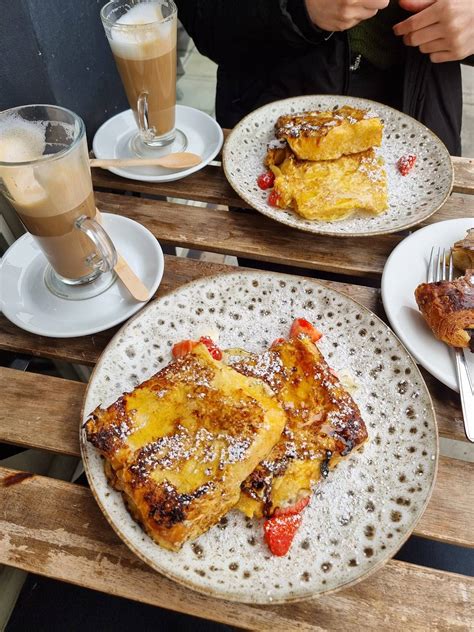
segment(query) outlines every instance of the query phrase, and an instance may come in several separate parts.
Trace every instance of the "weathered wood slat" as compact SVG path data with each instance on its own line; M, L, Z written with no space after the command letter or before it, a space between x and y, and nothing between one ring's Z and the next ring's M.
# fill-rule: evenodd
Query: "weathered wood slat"
M470 547L474 547L474 504L467 499L474 488L474 463L441 456L439 463L438 474L432 497L427 508L415 530L419 535L440 541Z
M2 487L2 481L17 472L0 468L0 562L25 570L112 594L249 629L268 630L342 630L359 629L362 621L364 629L377 630L389 621L391 629L402 630L446 629L467 630L474 617L474 579L390 560L381 570L355 586L321 598L298 603L262 607L221 601L184 588L149 569L116 536L100 512L89 490L69 483L37 476L25 479L17 484ZM35 506L34 512L25 509Z
M99 209L132 218L144 225L163 243L233 255L279 264L348 275L380 278L386 259L401 238L394 235L384 235L368 240L361 247L361 241L349 238L337 238L307 233L279 224L258 213L218 210L108 193L96 193L96 199Z
M105 188L120 191L129 191L141 193L148 195L154 195L206 202L212 204L226 205L244 208L250 208L234 191L228 182L221 167L210 165L184 179L172 182L155 183L130 180L101 169L94 169L92 174L94 188Z
M97 203L102 210L133 218L144 225L163 243L249 258L288 266L354 276L380 278L388 255L404 236L398 234L382 235L368 239L341 238L307 233L281 225L258 213L251 211L231 211L198 207L155 200L98 192L96 196ZM460 217L474 213L474 199L458 196L426 223L449 218Z
M470 158L452 157L452 159L454 170L454 191L469 194L474 194L474 158Z
M0 408L0 441L22 447L42 449L61 454L80 456L79 441L78 437L80 416L86 385L80 382L0 367L0 388L2 404Z

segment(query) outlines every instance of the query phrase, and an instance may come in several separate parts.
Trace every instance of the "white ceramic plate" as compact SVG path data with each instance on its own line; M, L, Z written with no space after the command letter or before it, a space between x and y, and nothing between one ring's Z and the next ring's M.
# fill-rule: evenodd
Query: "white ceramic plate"
M395 248L386 262L382 278L382 299L386 313L394 330L420 364L434 376L453 390L459 391L457 383L454 354L450 351L449 347L435 338L418 309L413 292L419 284L426 281L426 275L432 246L451 247L455 242L464 237L468 229L474 227L474 218L449 220L429 225L410 235ZM474 354L468 351L465 354L470 374L474 380Z
M290 98L263 106L247 116L236 126L226 141L223 152L223 165L228 180L237 193L255 209L281 223L309 232L340 236L366 236L399 231L419 223L434 213L444 202L452 189L453 179L453 168L448 151L442 142L426 127L414 119L385 105L364 99L345 96L316 95ZM283 114L314 109L329 110L345 105L366 109L382 118L384 122L383 142L378 152L384 157L387 176L389 204L388 211L376 217L360 213L339 221L328 222L303 219L291 211L272 207L267 203L268 191L261 191L256 184L257 176L266 170L263 163L269 141L274 138L274 125L278 117ZM409 153L414 153L417 157L416 165L407 176L402 176L396 166L397 159Z
M346 296L326 288L312 280L271 273L247 271L203 279L184 286L154 302L121 329L106 348L93 373L85 398L83 421L98 404L108 406L125 391L129 391L169 362L172 343L202 334L203 328L216 327L221 348L242 347L255 352L264 350L277 337L287 334L294 317L307 317L325 332L320 348L334 369L348 368L359 385L355 397L368 427L369 441L362 451L342 462L319 489L308 510L287 557L272 557L264 543L261 521L246 520L238 511L231 511L225 521L209 530L194 543L187 543L178 554L157 546L130 517L119 494L108 487L101 458L81 430L81 446L85 469L95 497L114 529L135 553L156 570L193 589L222 598L255 603L283 602L303 599L351 584L381 566L404 542L422 514L433 488L437 462L437 427L430 397L415 363L389 328L375 315Z
M30 234L26 233L7 250L0 263L0 307L5 316L16 325L32 333L57 338L66 338L92 334L117 325L136 313L145 305L134 300L118 279L103 294L84 300L65 300L54 295L45 287L44 274L47 262L41 250ZM163 274L164 260L160 245L153 235L144 227L131 219L107 213L102 213L103 224L118 250L150 291L150 297L156 292Z
M173 170L156 167L126 168L112 168L108 170L117 175L136 180L152 182L166 182L178 180L198 171L211 162L217 155L222 147L223 139L223 132L217 122L209 115L197 109L181 105L176 105L176 125L186 136L188 140L187 151L200 155L203 160L199 165L187 169ZM132 110L127 110L106 121L97 131L93 140L93 151L97 159L137 157L129 147L129 139L136 134L137 128Z

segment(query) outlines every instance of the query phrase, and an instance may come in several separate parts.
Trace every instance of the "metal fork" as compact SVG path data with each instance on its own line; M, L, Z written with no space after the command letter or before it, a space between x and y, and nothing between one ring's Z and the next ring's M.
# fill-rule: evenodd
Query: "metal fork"
M455 357L457 376L461 400L465 432L468 440L474 443L474 390L462 348L453 348ZM452 251L444 249L433 247L431 251L430 260L428 265L427 280L429 283L447 280L452 282L454 274Z

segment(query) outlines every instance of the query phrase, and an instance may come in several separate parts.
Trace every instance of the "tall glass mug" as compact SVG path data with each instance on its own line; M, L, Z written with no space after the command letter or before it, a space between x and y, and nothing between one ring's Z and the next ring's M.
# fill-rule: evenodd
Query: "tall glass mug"
M113 271L117 258L113 244L101 225L95 220L96 210L92 186L84 122L75 114L61 107L46 105L28 105L0 112L0 191L11 203L25 226L39 245L49 263L45 272L45 283L53 293L64 298L79 299L97 295L109 287L115 279Z
M188 145L184 134L175 128L176 80L177 8L172 0L111 0L101 9L101 17L130 106L134 113L139 133L132 138L131 145L136 154L142 155L148 151L173 144L167 151L181 151Z

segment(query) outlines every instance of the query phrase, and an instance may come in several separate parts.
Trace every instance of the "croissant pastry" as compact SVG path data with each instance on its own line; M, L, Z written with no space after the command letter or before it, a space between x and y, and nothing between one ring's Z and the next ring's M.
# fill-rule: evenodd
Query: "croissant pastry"
M470 228L467 232L466 236L461 240L457 241L454 245L452 250L454 266L465 273L469 268L474 268L474 228Z
M473 270L468 270L465 276L457 278L453 281L444 281L420 284L415 291L415 297L419 308L426 321L436 337L449 345L456 347L468 347L474 352L474 285L472 281Z

